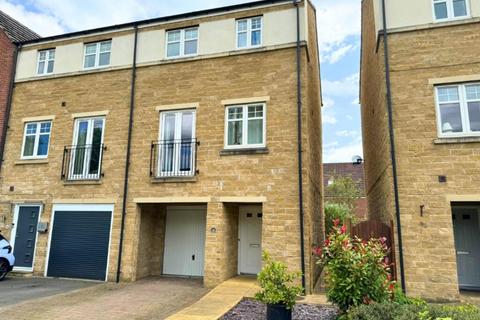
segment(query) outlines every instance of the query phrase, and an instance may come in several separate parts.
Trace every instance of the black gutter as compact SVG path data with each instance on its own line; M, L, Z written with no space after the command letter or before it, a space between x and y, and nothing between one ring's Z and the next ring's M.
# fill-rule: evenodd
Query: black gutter
M10 74L11 79L10 80L8 91L6 108L4 116L5 116L4 125L2 132L0 150L0 172L3 163L3 159L6 139L9 125L9 121L11 110L13 96L13 92L16 74L16 70L18 57L18 53L21 48L21 45L15 45L13 56L12 67Z
M402 234L399 199L398 185L397 168L396 157L395 140L393 126L392 97L391 92L390 69L389 57L387 24L385 0L382 0L383 29L384 45L384 55L386 83L387 97L387 104L388 118L391 158L393 175L394 195L398 239L399 255L399 262L401 282L401 286L404 293L406 292L405 280L403 248Z
M260 0L262 1L257 1L209 9L161 17L120 24L86 30L73 32L69 33L25 41L18 43L25 44L31 44L69 38L79 36L116 30L126 28L134 28L142 25L166 22L182 19L194 18L199 16L217 14L236 10L253 8L261 6L275 4L284 2L288 4L289 0Z
M302 103L301 60L301 52L300 21L300 13L298 4L298 0L293 0L293 3L296 8L296 12L297 20L296 24L297 32L296 58L297 70L297 110L297 117L298 161L299 196L299 206L300 232L301 254L302 287L305 289L306 285L305 276L305 259L304 236L304 217L303 194L303 178L302 174L303 168L302 164L303 160L302 153Z
M121 267L123 251L124 233L126 214L127 207L128 187L128 182L130 163L131 149L131 145L133 126L133 122L135 102L136 67L137 53L138 31L138 26L134 24L134 49L133 53L132 74L131 86L130 105L129 125L128 132L127 149L125 167L124 187L123 194L122 213L120 233L119 251L118 255L117 268L116 282L118 283L120 281L121 271Z

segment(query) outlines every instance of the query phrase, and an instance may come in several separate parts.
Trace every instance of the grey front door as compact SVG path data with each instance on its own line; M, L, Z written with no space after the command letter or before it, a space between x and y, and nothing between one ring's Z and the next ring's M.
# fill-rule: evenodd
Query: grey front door
M465 289L480 289L480 268L478 267L480 264L480 233L479 214L477 208L459 207L453 209L453 218L455 242L457 261L458 279L460 288Z
M33 266L33 262L37 232L37 227L40 210L40 206L19 206L18 213L15 229L15 236L13 252L16 261L15 263L15 267L20 268L31 269Z

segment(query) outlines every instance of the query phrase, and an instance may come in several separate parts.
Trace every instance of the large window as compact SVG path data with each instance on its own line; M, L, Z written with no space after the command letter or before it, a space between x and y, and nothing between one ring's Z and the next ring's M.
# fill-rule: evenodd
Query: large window
M55 49L50 49L46 50L43 50L38 52L38 56L37 73L38 75L49 74L53 72L55 55Z
M23 144L22 151L22 159L29 159L46 158L48 154L49 145L51 129L51 121L45 121L43 122L30 122L25 124L25 128Z
M471 136L480 136L480 83L442 86L436 87L437 112L439 137Z
M260 46L262 45L262 17L252 17L254 18L241 19L236 21L237 46L238 49Z
M468 0L433 0L434 17L436 21L442 21L458 19L464 18L470 15L469 9L469 5Z
M104 41L98 42L85 44L84 61L84 68L87 69L107 66L110 64L111 48L111 40L106 40L108 41Z
M258 103L260 104L235 105L226 107L225 144L225 148L248 148L265 147L265 131L266 119L265 115L266 107L264 103Z
M166 56L169 58L177 57L190 56L196 55L198 51L198 27L189 28L169 31L167 33Z

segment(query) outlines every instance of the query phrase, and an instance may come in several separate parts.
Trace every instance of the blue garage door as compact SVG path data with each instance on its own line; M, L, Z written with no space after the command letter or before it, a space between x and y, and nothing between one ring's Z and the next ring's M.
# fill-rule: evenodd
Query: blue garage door
M78 278L96 280L105 280L108 256L111 220L112 212L102 212L56 211L55 213L52 231L47 276L52 277Z

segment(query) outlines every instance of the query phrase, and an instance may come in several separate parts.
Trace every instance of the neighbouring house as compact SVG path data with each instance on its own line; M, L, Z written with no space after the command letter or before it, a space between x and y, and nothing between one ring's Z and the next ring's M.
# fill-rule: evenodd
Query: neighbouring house
M16 43L33 39L40 38L40 36L19 22L15 20L2 11L0 11L0 163L3 158L4 144L4 139L6 132L8 117L8 107L10 104L11 93L13 84L14 68L16 61L17 46Z
M256 274L261 268L261 252L266 249L274 258L286 262L292 270L303 270L306 289L310 291L318 274L310 249L322 241L321 99L315 9L309 1L260 1L88 30L21 42L2 174L1 209L3 232L10 234L18 263L15 270L52 277L132 281L152 275L199 276L208 288L238 274Z
M361 79L361 100L366 184L369 212L372 218L395 221L397 252L397 270L408 294L438 300L458 300L463 290L480 290L480 183L480 151L480 63L478 54L480 35L480 2L470 0L364 0L362 4L363 20Z
M356 183L360 197L356 200L355 214L360 220L364 220L367 216L367 201L365 193L364 174L364 163L323 163L323 171L324 181L323 179L325 193L324 194L324 202L335 201L335 195L330 193L328 190L328 186L332 184L337 177L349 177Z

